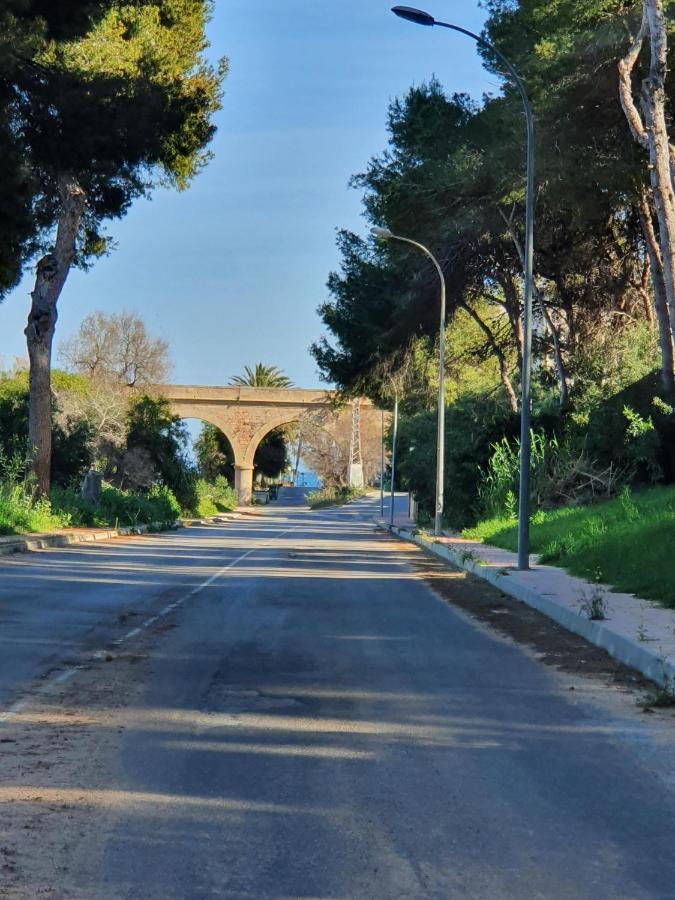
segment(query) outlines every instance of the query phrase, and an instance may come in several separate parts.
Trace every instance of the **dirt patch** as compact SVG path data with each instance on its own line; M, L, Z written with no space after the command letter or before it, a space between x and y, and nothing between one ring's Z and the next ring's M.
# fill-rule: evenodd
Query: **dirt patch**
M140 680L138 667L148 662L142 644L135 645L133 653L112 655L81 669L66 684L51 683L28 697L14 718L0 726L0 896L5 900L34 900L38 898L105 898L109 896L99 881L102 840L111 823L115 807L106 794L118 783L117 760L125 727L124 711L131 703Z
M453 567L421 551L411 562L416 572L440 596L449 603L462 609L478 620L485 623L498 632L531 649L540 661L567 674L599 678L614 685L649 693L655 689L655 685L639 673L613 659L606 651L587 642L583 638L568 631L539 612L501 592L481 579Z

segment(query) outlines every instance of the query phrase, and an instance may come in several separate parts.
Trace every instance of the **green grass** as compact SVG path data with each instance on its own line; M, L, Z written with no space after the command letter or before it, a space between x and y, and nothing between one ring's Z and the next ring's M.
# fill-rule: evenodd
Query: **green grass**
M365 495L364 491L359 489L344 487L339 488L333 487L324 487L307 494L307 501L312 509L319 509L342 505L348 502L359 498Z
M204 517L211 516L236 509L238 502L236 491L232 488L222 476L218 476L213 484L200 479L197 485L197 492L198 502L196 510L197 517Z
M68 516L53 511L48 501L35 501L31 494L18 484L0 484L0 535L8 535L26 533L35 533L53 531L67 526L69 522Z
M167 524L175 521L180 516L180 507L173 493L166 486L155 486L146 493L127 491L103 483L100 503L96 505L84 502L78 489L53 488L51 499L52 510L70 527L84 527L129 526L157 524Z
M592 581L598 572L602 582L619 591L633 593L643 598L657 601L675 609L675 569L674 558L675 524L675 487L671 486L624 494L616 499L584 507L569 507L537 512L533 517L531 528L531 550L541 555L541 561L562 567L576 575ZM517 523L511 519L491 519L463 532L467 536L514 552L517 548Z
M77 489L54 487L50 501L36 500L31 490L18 483L0 483L0 535L6 535L51 532L70 527L135 526L141 524L168 524L174 522L180 514L180 508L172 492L167 487L157 486L146 493L136 493L115 488L107 484L103 485L100 504L94 505L85 502Z

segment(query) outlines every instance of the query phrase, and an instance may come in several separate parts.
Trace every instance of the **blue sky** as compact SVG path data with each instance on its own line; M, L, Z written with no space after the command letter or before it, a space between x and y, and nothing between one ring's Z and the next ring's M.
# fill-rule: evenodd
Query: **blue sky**
M325 281L338 262L334 236L337 226L365 231L358 192L348 189L348 179L386 146L386 113L390 100L435 74L450 91L465 91L477 97L498 87L482 69L471 41L443 30L418 27L393 17L388 0L218 0L210 32L213 56L228 55L230 64L223 109L218 117L213 162L187 193L157 192L151 202L140 201L123 221L110 225L118 248L88 273L72 272L61 298L56 346L76 329L87 312L133 310L142 314L151 332L169 341L175 366L174 382L218 385L257 360L283 368L298 386L313 387L321 383L308 347L323 331L315 309L326 297ZM6 361L25 354L24 331L32 279L28 276L0 307L0 352ZM485 17L476 0L428 0L431 14L478 30Z

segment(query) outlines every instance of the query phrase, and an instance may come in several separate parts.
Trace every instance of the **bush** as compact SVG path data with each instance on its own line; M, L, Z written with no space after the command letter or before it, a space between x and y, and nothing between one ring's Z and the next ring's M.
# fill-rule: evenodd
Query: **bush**
M174 522L181 514L180 506L171 490L163 485L154 486L148 493L137 493L120 489L104 483L100 503L96 505L86 502L81 496L79 490L74 489L54 488L52 492L52 510L73 526L95 527L114 526L135 526L141 524L167 523Z
M530 484L530 497L533 510L549 508L565 504L576 504L609 497L616 493L621 484L621 472L612 463L605 469L598 466L583 449L577 450L568 439L560 441L556 436L533 431L531 435ZM478 485L478 504L481 515L490 518L497 517L516 518L520 479L520 441L504 439L493 445L493 455L481 473Z
M236 492L223 476L217 476L212 483L200 478L196 483L196 490L198 499L196 511L197 516L210 516L222 512L230 511L236 508L238 504L238 498Z
M464 527L476 521L478 516L478 484L481 477L481 469L486 467L493 453L493 447L502 437L511 438L517 434L518 420L501 395L493 394L465 395L446 409L445 450L445 519L454 528ZM423 515L432 516L435 506L437 422L436 412L425 412L402 419L399 432L397 480L402 489L414 491Z
M578 433L583 437L588 453L604 467L613 461L616 466L627 469L627 478L633 485L650 484L659 479L668 484L675 482L675 454L671 453L675 442L675 415L671 404L673 399L662 395L657 374L654 373L628 386L593 409L585 416L575 415Z
M328 486L311 492L306 496L309 504L312 509L316 509L345 504L350 501L364 496L364 490L351 487L344 487Z
M36 500L31 491L23 485L15 483L7 482L0 485L0 534L34 533L54 530L69 526L69 517L62 513L53 511L48 500Z
M92 459L91 446L92 435L89 423L80 418L58 416L58 401L54 401L54 420L52 428L52 452L51 475L55 483L65 483L82 478L90 467ZM10 375L0 372L0 455L6 458L17 457L25 460L28 437L28 372L20 372ZM54 370L52 374L53 387L64 390L83 391L83 379Z

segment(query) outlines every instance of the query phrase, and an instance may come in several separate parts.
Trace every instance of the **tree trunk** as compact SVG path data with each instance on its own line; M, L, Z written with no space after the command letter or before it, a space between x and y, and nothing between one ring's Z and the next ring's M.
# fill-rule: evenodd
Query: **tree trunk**
M297 449L295 465L294 470L294 476L293 480L295 486L297 482L302 455L303 445L303 439L301 431L298 436L298 445Z
M667 70L667 32L662 0L644 0L641 28L626 56L619 64L620 99L632 134L636 141L648 150L651 187L658 223L658 246L661 266L655 266L650 249L650 239L646 236L654 275L655 301L660 330L663 329L659 304L664 303L670 326L670 341L666 340L662 333L662 372L672 371L672 349L675 332L675 196L673 186L674 163L675 159L667 131L665 82ZM646 38L649 38L651 55L649 75L643 82L640 100L641 115L633 99L631 77Z
M655 329L656 323L655 312L653 298L650 289L652 280L651 276L652 270L650 255L646 252L643 262L643 268L640 286L640 295L642 299L646 320L651 329Z
M658 325L661 356L661 379L664 389L669 393L675 393L675 357L672 327L668 312L661 254L656 234L654 230L652 212L645 189L639 207L639 216L651 270L654 301L654 308Z
M84 213L86 201L84 192L75 178L62 177L59 184L61 207L53 252L42 258L38 263L31 307L25 332L30 363L29 388L28 460L35 478L38 495L48 496L50 487L52 429L51 382L51 357L53 340L57 318L57 303L73 260L77 236Z
M566 369L563 358L559 332L554 323L545 305L542 294L537 285L533 283L533 295L538 304L548 330L551 337L555 364L559 387L559 401L561 408L568 404L569 394ZM508 218L500 207L499 211L506 224L522 266L525 267L525 259L522 245L513 226L512 219Z
M491 347L498 361L501 381L507 395L511 409L514 413L518 413L518 399L509 376L506 358L489 327L471 307L467 304L462 304L462 307L478 325L486 336Z
M561 408L566 407L569 400L569 392L566 369L562 354L559 331L555 325L543 299L542 294L537 285L533 283L533 294L539 305L543 317L551 338L554 358L559 388L559 404Z

